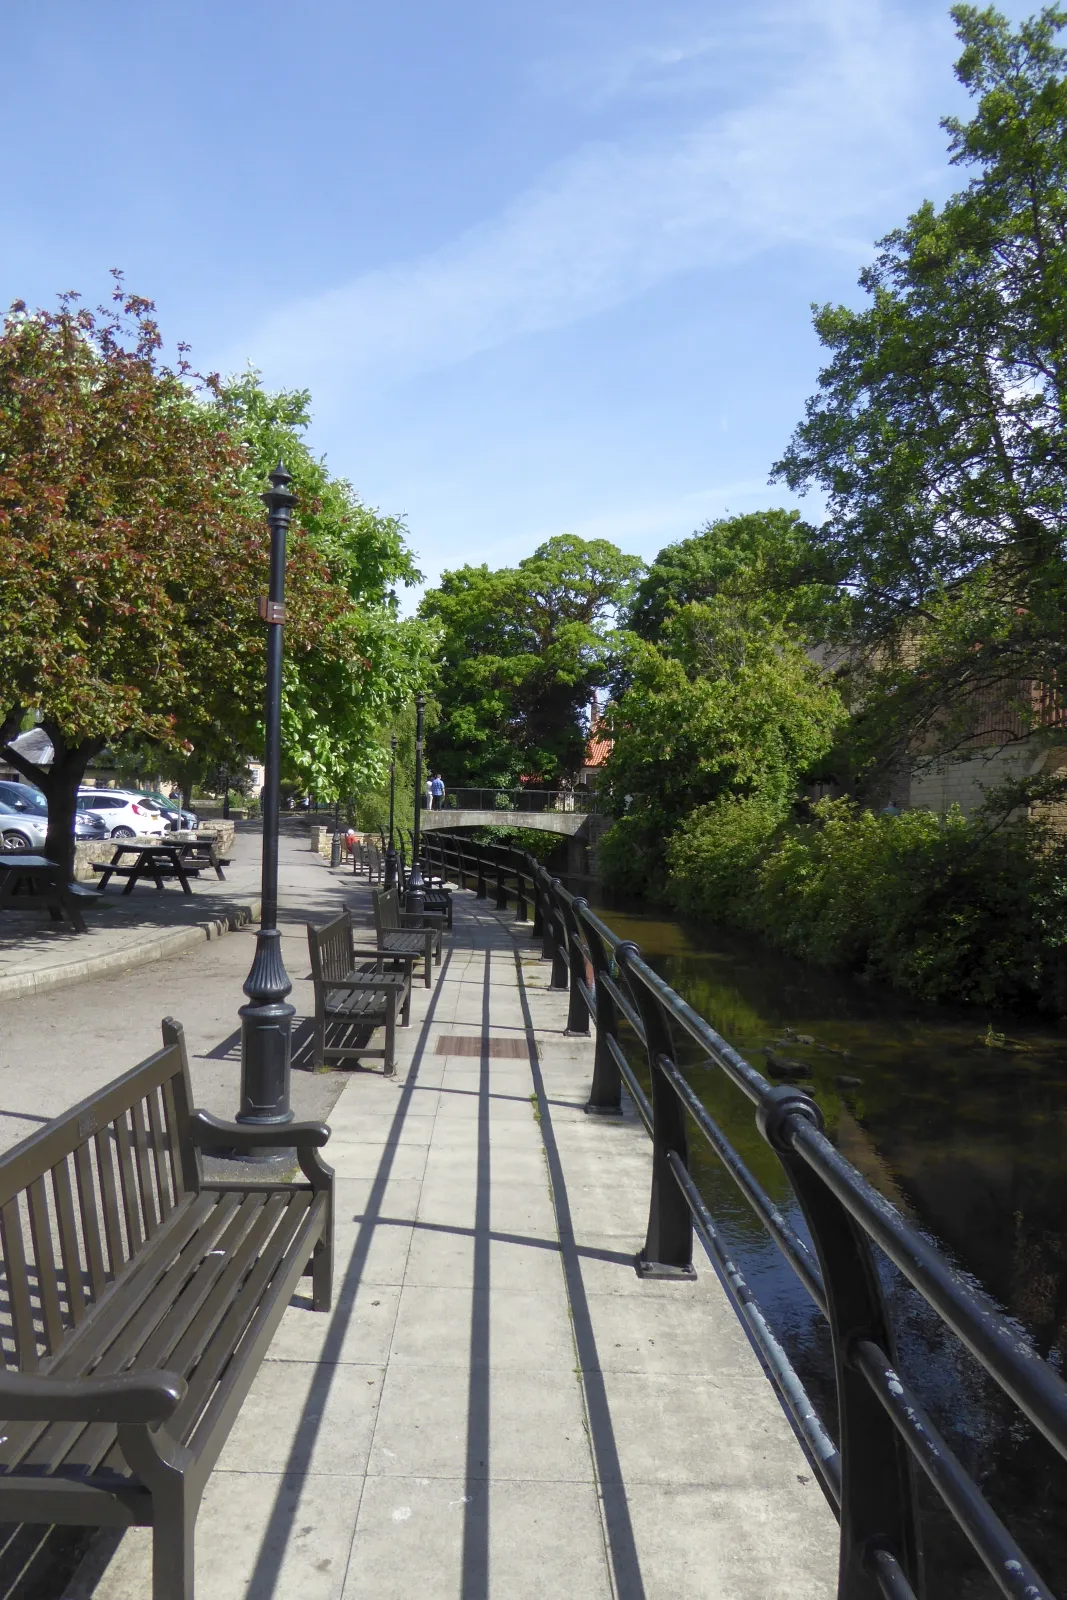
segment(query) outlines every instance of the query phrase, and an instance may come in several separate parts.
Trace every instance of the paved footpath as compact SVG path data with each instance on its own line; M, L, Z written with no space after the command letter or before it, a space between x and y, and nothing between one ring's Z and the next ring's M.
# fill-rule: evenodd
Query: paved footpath
M593 1044L564 1036L565 997L552 991L527 929L457 892L455 933L433 990L418 989L395 1080L356 1070L332 1108L329 1157L337 1173L337 1285L333 1313L319 1316L299 1301L291 1306L210 1481L197 1526L197 1600L672 1600L829 1600L836 1591L836 1524L709 1266L694 1285L640 1282L632 1265L646 1223L651 1147L636 1122L584 1116ZM150 1593L150 1534L131 1529L100 1574L90 1559L68 1600L145 1600ZM349 888L313 862L327 901ZM131 1059L125 1017L117 1068Z

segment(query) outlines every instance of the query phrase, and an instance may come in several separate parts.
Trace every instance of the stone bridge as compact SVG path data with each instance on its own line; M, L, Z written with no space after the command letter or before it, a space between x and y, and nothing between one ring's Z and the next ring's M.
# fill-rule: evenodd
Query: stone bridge
M419 824L423 832L442 830L456 832L489 827L533 829L556 835L568 841L566 875L569 879L590 877L596 874L595 851L600 839L610 824L610 819L599 814L549 809L544 811L446 808L439 810L422 810Z

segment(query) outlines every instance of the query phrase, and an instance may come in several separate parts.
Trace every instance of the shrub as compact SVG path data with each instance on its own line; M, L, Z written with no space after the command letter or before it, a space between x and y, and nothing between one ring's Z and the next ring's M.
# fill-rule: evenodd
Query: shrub
M943 817L926 811L875 814L847 800L819 802L808 822L784 821L765 800L754 799L722 801L690 816L670 842L667 892L674 906L752 930L794 954L820 964L845 966L928 999L1039 1007L1060 1013L1067 1009L1067 845L1053 841L1043 828L1030 822L996 829L955 809Z

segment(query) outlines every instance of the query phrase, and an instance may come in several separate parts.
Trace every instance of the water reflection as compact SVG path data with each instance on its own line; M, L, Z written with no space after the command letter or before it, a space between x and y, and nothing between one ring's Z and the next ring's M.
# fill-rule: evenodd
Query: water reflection
M1062 1370L1067 1348L1067 1036L993 1013L919 1005L870 986L792 961L743 936L603 904L598 911L619 935L636 940L647 960L725 1037L765 1071L768 1048L819 1100L833 1141L869 1179L1025 1326L1041 1353ZM899 1338L901 1363L941 1427L1051 1586L1067 1596L1067 1469L886 1262L885 1276ZM693 1152L694 1168L743 1270L829 1423L833 1422L829 1337L823 1320L703 1141ZM720 1073L699 1060L694 1052L684 1064L694 1086L760 1181L802 1232L804 1227L782 1168L756 1131L750 1104ZM951 1525L924 1491L929 1594L984 1597L999 1593Z

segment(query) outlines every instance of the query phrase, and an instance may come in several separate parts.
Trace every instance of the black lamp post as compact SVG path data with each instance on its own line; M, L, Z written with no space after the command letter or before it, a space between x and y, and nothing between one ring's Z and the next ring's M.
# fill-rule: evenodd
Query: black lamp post
M269 596L260 602L260 614L267 626L264 784L262 794L263 831L261 893L261 921L253 963L243 987L249 1003L240 1008L242 1028L241 1102L237 1122L268 1127L291 1122L293 1115L289 1102L292 1006L285 1001L292 986L284 966L277 920L278 898L278 842L284 594L287 533L295 498L289 489L291 478L281 462L269 476L272 488L261 496L268 509L270 532ZM286 1151L255 1152L253 1159L288 1159Z
M421 809L423 801L422 785L423 731L425 697L421 690L416 697L417 716L415 749L414 808L414 823L412 843L412 860L404 909L410 913L421 913L425 911L425 887L420 863L421 841Z
M396 751L398 741L395 732L391 737L391 754L389 804L389 835L385 861L385 870L384 887L388 889L396 886L398 874L397 869L398 863L394 840L395 782Z

